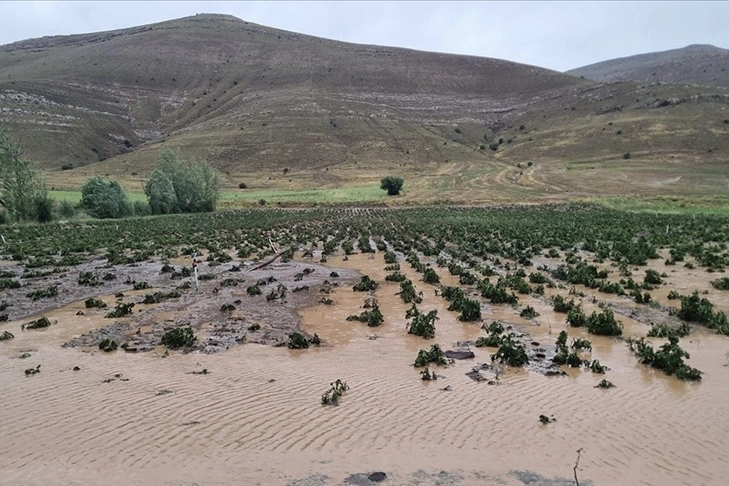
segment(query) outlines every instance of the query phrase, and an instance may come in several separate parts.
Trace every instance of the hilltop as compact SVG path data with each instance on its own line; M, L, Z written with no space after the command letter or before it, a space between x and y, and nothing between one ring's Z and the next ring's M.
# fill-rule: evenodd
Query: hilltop
M566 73L576 76L583 76L588 79L604 82L621 81L631 81L645 83L655 83L694 84L699 85L729 87L729 50L724 49L709 45L691 45L683 48L637 55L604 61L568 71Z
M303 189L372 185L389 172L406 177L406 201L450 201L525 200L593 194L714 194L726 190L726 175L729 91L720 87L700 87L660 83L596 82L563 73L504 60L346 43L269 28L224 15L207 14L117 31L26 40L0 47L0 119L21 137L26 155L42 163L56 188L77 189L91 173L120 178L127 189L138 192L161 148L177 148L185 155L203 158L225 173L225 187L235 189L242 180L255 189Z

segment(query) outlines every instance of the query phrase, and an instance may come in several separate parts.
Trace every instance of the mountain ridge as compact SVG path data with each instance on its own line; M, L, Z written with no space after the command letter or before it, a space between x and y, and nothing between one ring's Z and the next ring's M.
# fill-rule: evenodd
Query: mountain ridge
M716 175L729 154L726 119L729 91L721 87L624 81L596 82L551 70L504 60L342 42L260 26L231 16L205 14L115 31L31 39L0 47L0 120L22 138L26 153L51 173L56 188L77 189L87 176L99 174L120 179L127 189L138 192L162 148L174 148L186 156L206 160L224 173L224 186L233 189L244 179L249 186L275 190L359 186L376 183L385 173L405 175L411 193L421 201L442 198L518 198L563 197L597 190L615 195L639 191L653 194L719 192L725 183Z
M729 87L729 50L706 44L693 44L681 48L640 54L607 60L566 71L566 73L601 82L622 81L645 82L687 83L700 85Z

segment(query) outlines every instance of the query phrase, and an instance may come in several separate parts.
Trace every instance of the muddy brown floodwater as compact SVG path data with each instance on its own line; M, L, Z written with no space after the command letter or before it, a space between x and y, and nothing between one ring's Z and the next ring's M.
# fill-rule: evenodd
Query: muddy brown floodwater
M638 364L623 340L587 335L583 329L567 329L571 337L589 337L593 344L591 356L610 368L605 376L568 368L566 376L548 376L528 370L507 368L496 386L472 380L465 374L480 363L489 363L494 348L471 348L476 356L436 370L444 378L425 383L412 365L418 350L437 342L445 350L485 334L478 323L460 323L442 298L404 262L401 269L424 295L420 310L438 309L435 340L426 340L406 333L405 305L397 295L399 284L386 282L382 254L330 257L327 266L346 275L367 274L381 284L374 294L386 319L377 329L345 318L359 312L367 293L353 292L350 284L333 288L331 307L317 302L318 293L300 302L300 329L320 336L325 344L302 351L247 342L211 355L200 350L187 354L103 352L91 347L61 345L100 327L99 319L74 315L84 304L80 301L46 314L62 323L43 330L20 331L21 320L0 324L0 331L10 330L16 339L0 343L0 485L193 485L265 484L296 485L376 484L366 475L378 470L388 474L384 484L459 485L574 485L573 470L579 447L583 449L577 473L581 485L722 485L729 475L729 369L727 362L729 339L698 329L680 344L692 355L689 364L705 372L701 383L686 383ZM552 347L559 331L566 328L563 314L554 313L546 298L557 291L549 289L546 297L520 296L520 306L532 305L541 315L529 321L518 316L518 309L482 303L484 323L496 319L530 335L529 340ZM710 300L724 311L729 310L729 298L709 285L711 274L658 264L653 266L668 274L668 284L651 293L665 306L668 291L708 290ZM614 305L626 336L645 336L649 316L627 297L606 296L584 289L583 307L587 313L599 308L587 300L593 295ZM321 406L320 397L337 378L350 384L339 406ZM452 285L458 281L443 268L437 269L443 284ZM604 377L617 386L607 391L593 388ZM27 377L23 371L41 364L40 373ZM538 419L541 414L557 419L544 426Z

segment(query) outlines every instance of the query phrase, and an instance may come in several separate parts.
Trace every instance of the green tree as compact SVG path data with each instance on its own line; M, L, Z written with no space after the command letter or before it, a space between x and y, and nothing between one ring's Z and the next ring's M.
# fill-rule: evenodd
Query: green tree
M99 218L120 218L132 215L132 207L127 195L117 181L107 181L99 176L94 176L89 178L82 188L82 194L81 205L90 215Z
M0 204L8 211L10 218L20 221L35 220L42 222L51 221L55 202L49 196L43 179L40 173L32 162L21 158L19 144L13 140L9 131L3 127L0 131L0 177L2 184L0 191Z
M152 214L168 214L177 212L177 198L172 181L165 172L155 168L152 172L149 179L144 188Z
M380 188L387 191L388 195L398 195L400 192L404 183L403 178L391 176L387 176L381 179L381 184Z
M215 210L219 196L220 178L219 172L205 162L184 160L175 152L171 150L164 150L157 161L157 167L152 173L149 180L145 186L145 191L153 214L161 214L175 212L209 212Z

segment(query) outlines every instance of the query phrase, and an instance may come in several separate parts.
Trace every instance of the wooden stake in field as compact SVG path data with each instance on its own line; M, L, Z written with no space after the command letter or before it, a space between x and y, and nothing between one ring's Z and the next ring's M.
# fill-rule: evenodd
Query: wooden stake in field
M246 271L252 271L260 269L272 263L277 259L284 253L292 248L292 247L286 250L279 250L272 240L269 235L268 241L274 253L273 257L268 260L253 266Z
M196 291L199 293L198 269L197 255L196 251L194 254L193 252L193 260L192 264L193 270L196 289Z

